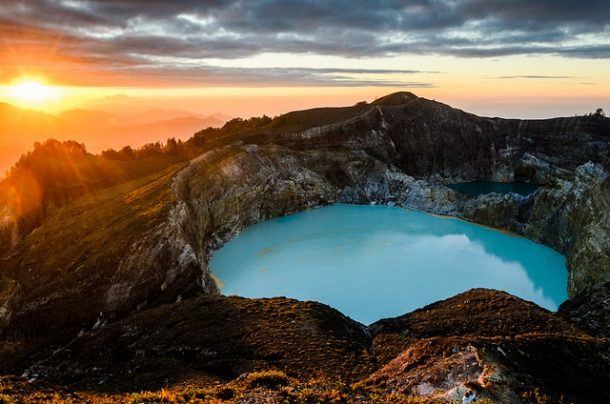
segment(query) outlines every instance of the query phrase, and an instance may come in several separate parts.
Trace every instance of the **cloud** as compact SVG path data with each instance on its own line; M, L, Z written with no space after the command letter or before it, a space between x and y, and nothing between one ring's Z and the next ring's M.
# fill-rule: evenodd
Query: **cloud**
M503 76L493 77L496 79L571 79L576 77L574 76L564 76L542 75L511 75L509 76Z
M434 83L415 81L393 80L385 78L388 74L414 74L420 72L415 70L375 69L317 68L241 68L208 66L180 67L170 64L169 66L152 65L139 71L148 82L157 78L159 83L170 81L172 86L183 85L221 86L260 87L273 86L322 86L348 87L368 86L418 88L428 88L433 87ZM377 78L381 74L384 78Z
M558 55L571 58L610 58L610 3L606 0L538 0L415 0L407 2L396 0L369 1L361 0L189 0L165 1L114 0L96 1L74 0L22 0L4 4L0 10L1 62L5 65L16 64L14 53L23 48L37 50L44 57L87 64L110 73L130 73L141 74L166 69L171 76L171 68L157 59L171 57L180 60L179 71L192 68L195 73L207 59L237 59L270 52L330 55L353 58L415 54L433 54L487 58L514 55ZM310 72L309 78L329 82L332 78ZM280 81L286 80L287 72L276 70ZM335 77L337 83L344 79Z

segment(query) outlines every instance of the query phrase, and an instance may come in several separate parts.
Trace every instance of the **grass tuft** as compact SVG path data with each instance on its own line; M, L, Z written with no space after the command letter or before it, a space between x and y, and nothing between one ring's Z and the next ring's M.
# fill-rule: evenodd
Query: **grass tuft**
M277 389L282 386L285 386L289 384L289 378L284 372L276 370L270 370L264 371L251 373L247 376L247 380L249 388L262 387L270 389Z

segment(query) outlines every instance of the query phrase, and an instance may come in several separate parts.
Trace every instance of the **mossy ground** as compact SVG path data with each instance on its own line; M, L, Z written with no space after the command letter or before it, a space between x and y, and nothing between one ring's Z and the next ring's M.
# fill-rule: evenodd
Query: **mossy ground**
M169 186L172 176L182 165L178 164L154 174L86 195L75 202L61 209L51 216L44 226L26 237L26 242L22 243L7 261L6 267L9 272L17 264L25 264L18 259L21 247L27 248L28 261L39 273L48 274L57 271L69 271L86 264L94 264L109 257L119 257L131 241L155 225L155 221L162 219L170 208L174 197ZM17 277L22 274L16 272Z
M428 403L437 399L460 398L466 388L476 390L479 400L490 399L495 402L568 403L606 402L609 394L602 388L610 383L610 363L607 359L608 341L575 327L560 316L502 292L483 289L474 289L410 314L365 327L322 304L283 298L251 299L237 297L201 296L147 310L86 333L60 350L48 349L47 359L27 366L27 377L41 379L53 384L7 377L0 379L5 398L24 402L58 400L77 402L270 402L305 403L334 402ZM470 320L470 326L462 328L450 325ZM467 303L480 312L478 317L471 315ZM68 385L71 390L56 386Z
M191 382L187 382L154 390L149 390L132 393L123 393L107 394L89 391L81 391L75 392L68 389L39 382L32 383L13 377L0 377L0 403L80 403L85 402L94 404L103 403L215 403L228 402L251 403L376 403L421 404L446 402L423 397L416 397L367 389L338 381L315 379L305 381L289 377L283 371L269 370L244 375L233 382L204 386ZM477 402L485 404L492 402L485 399Z
M0 291L11 282L17 281L22 286L26 299L31 302L45 302L45 308L37 313L24 312L17 314L12 323L20 325L0 348L0 370L9 361L16 361L11 347L19 348L20 341L27 341L33 350L37 350L35 336L44 333L50 333L58 340L76 335L82 326L83 321L96 317L95 301L102 299L106 284L110 281L122 258L134 243L165 220L175 198L170 186L174 174L183 164L177 164L156 173L88 194L57 210L49 216L44 225L26 236L0 264ZM82 290L87 290L85 299Z

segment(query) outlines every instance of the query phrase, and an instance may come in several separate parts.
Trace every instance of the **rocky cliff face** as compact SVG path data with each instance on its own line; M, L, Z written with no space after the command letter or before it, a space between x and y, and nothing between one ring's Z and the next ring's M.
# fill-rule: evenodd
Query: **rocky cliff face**
M207 152L167 177L172 181L157 181L132 192L140 192L140 199L162 192L168 196L153 202L162 207L152 209L145 203L116 208L133 210L129 226L138 228L131 241L126 236L122 247L91 260L85 255L63 258L54 246L67 242L47 233L44 241L30 236L5 260L6 274L26 289L25 305L14 315L35 333L59 321L50 313L66 311L55 307L70 307L84 288L95 296L88 308L69 315L72 332L91 326L101 311L106 318L119 317L157 301L170 301L197 289L210 292L217 290L206 265L211 252L246 226L261 220L332 202L391 204L461 217L518 232L556 248L568 257L571 293L609 277L607 226L607 165L610 131L610 120L596 117L564 118L542 121L524 121L481 118L404 92L382 98L372 105L298 112L279 117L266 127L248 130L211 141ZM528 199L513 195L470 198L443 187L443 183L461 180L514 178L541 181L549 186ZM82 217L60 218L69 226L77 226ZM31 245L41 250L32 261ZM85 241L79 246L85 251L90 248ZM50 258L63 264L49 265ZM102 270L103 276L91 281Z
M371 105L297 112L278 117L266 126L212 139L206 145L207 151L185 165L179 165L157 175L88 196L59 211L2 258L0 329L8 340L0 354L8 368L18 362L22 366L41 349L33 342L63 344L68 339L113 320L134 318L134 313L200 293L217 294L217 289L207 264L212 252L248 225L265 219L331 203L382 203L456 216L510 230L552 246L566 255L570 274L569 290L573 295L610 278L610 181L608 177L610 149L610 119L595 117L562 118L539 121L525 121L482 118L404 92L382 98ZM470 198L444 186L455 181L478 180L528 180L544 184L544 188L529 197L493 194ZM466 343L459 346L464 358L473 356Z
M570 293L576 293L588 285L610 279L608 227L608 161L610 134L609 120L590 118L557 119L545 121L521 121L480 118L435 102L426 101L409 94L397 94L385 98L341 122L295 130L268 129L236 139L203 155L177 175L174 188L180 202L177 218L180 227L194 249L205 273L209 254L247 225L261 220L328 203L371 203L388 204L458 216L478 222L512 230L554 247L567 256L570 273ZM461 195L443 186L447 182L476 179L529 180L546 184L545 188L529 198L516 195L471 197Z
M589 286L610 280L610 253L608 236L610 232L610 179L607 169L602 165L588 162L575 169L573 174L565 179L556 178L553 182L528 198L517 195L489 195L473 198L465 203L462 213L466 219L496 227L509 229L554 248L566 256L569 273L568 291L573 296Z

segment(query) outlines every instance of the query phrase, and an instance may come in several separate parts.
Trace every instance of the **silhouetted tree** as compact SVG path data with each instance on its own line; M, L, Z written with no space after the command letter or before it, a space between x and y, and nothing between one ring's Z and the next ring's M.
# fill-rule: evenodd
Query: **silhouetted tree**
M108 150L103 150L101 153L101 157L107 160L121 160L121 153L113 149L106 149Z
M180 145L179 141L178 141L174 138L168 138L165 146L163 150L165 154L174 154L178 152Z
M594 114L594 116L603 117L605 117L605 113L603 109L601 108L597 108Z
M260 117L253 117L246 121L249 122L254 128L262 127L270 123L273 119L266 115L264 115Z
M119 151L120 159L125 160L130 160L135 158L135 153L131 146L125 146Z
M140 158L149 157L163 154L163 149L160 142L155 142L153 143L147 143L137 150L137 157Z
M245 120L241 118L235 118L229 121L222 127L221 132L224 134L234 133L242 130L258 128L268 125L273 119L269 117L265 115L259 117L252 117Z
M207 142L212 139L216 138L220 132L219 128L208 127L195 133L191 138L186 141L187 147L198 147L203 146Z

